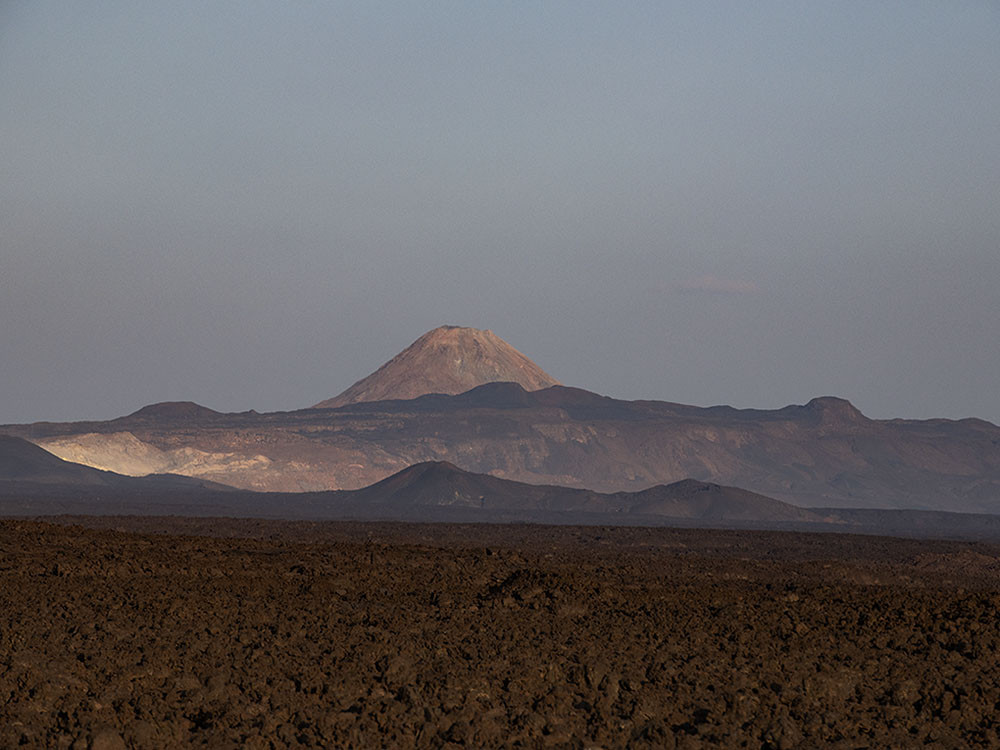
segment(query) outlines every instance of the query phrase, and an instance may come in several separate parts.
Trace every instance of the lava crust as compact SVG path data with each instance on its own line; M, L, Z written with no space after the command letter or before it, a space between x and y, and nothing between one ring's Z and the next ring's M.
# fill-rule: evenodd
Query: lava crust
M762 532L522 526L476 526L96 518L77 521L95 528L24 521L0 521L0 747L40 747L495 747L997 747L1000 694L999 547L984 544Z

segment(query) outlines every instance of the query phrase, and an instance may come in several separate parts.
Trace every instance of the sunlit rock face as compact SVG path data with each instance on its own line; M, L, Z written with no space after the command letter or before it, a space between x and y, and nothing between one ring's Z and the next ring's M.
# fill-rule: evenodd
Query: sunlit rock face
M398 399L410 399L430 393L459 394L481 385L493 382L514 382L530 392L559 384L536 364L491 331L452 326L443 326L428 332L373 373L356 383L339 395L316 404L316 408L334 408L354 403Z

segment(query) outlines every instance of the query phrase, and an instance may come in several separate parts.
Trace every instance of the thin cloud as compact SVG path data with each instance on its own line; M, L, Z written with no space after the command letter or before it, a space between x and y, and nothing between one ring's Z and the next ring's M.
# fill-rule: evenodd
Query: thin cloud
M710 275L684 280L676 284L675 288L680 292L691 293L725 294L729 295L742 294L754 294L759 292L759 288L755 282L749 280L721 278Z

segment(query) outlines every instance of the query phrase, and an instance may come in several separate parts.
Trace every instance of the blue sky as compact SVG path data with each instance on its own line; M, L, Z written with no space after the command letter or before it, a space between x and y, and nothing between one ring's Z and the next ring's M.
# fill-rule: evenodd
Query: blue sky
M184 399L222 410L296 409L335 395L434 326L445 323L491 328L562 381L613 396L767 408L839 394L873 417L979 417L1000 423L1000 7L991 2L690 3L612 3L25 2L0 3L0 349L0 422L110 418L155 401Z

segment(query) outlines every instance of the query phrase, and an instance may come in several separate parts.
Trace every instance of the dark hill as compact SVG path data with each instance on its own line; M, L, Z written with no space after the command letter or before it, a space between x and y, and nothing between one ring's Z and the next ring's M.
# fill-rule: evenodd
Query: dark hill
M697 518L707 520L773 521L793 521L812 522L821 520L820 516L809 510L742 489L688 479L667 485L661 485L630 495L632 512L647 515L659 515L680 518Z
M406 509L418 506L479 508L489 510L553 511L583 513L624 514L718 521L820 522L823 518L807 510L741 489L690 480L657 486L638 493L603 493L551 485L533 485L465 471L448 462L425 462L410 467L367 488L337 494L352 505L391 507Z
M357 490L338 493L354 504L401 508L418 506L459 507L487 509L556 510L608 510L603 503L594 501L605 496L590 491L549 485L533 485L465 471L448 462L431 461L413 465L371 486Z
M188 421L202 421L220 416L220 413L191 401L182 401L178 402L163 402L147 405L124 417L119 418L119 421L181 422Z

